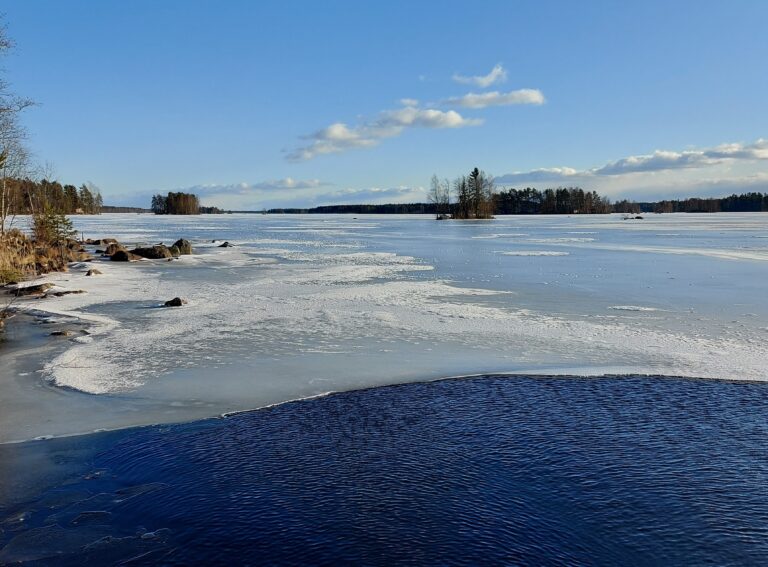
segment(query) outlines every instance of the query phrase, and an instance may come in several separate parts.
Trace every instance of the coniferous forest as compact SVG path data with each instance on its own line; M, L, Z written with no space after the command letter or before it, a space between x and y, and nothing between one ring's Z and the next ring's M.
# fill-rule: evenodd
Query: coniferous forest
M195 215L200 213L200 205L197 195L189 193L177 192L170 192L165 196L158 194L152 196L151 209L155 214L186 215Z

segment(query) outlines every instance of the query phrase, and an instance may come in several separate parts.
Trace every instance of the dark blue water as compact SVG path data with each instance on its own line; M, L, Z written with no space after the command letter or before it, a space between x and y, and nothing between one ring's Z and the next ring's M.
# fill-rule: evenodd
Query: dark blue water
M28 502L6 506L0 515L0 561L33 560L34 564L177 564L372 564L467 565L490 564L555 565L767 565L768 557L768 384L634 377L589 379L569 378L485 377L351 392L195 424L155 427L40 443L62 467L76 465L77 472ZM6 448L0 454L4 460L31 447Z

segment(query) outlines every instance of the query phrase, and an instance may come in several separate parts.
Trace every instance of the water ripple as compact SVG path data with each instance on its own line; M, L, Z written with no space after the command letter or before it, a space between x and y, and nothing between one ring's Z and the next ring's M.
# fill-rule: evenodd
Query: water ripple
M494 376L350 392L194 424L145 428L107 436L81 480L48 491L35 501L0 513L0 562L32 560L45 564L110 564L130 559L134 564L283 564L466 565L489 564L562 565L759 565L768 563L768 412L768 384L633 377L591 379Z

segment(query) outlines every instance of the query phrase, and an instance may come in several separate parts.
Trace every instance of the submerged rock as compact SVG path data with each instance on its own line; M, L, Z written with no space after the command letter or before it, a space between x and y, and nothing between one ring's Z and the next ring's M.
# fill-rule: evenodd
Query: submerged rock
M232 247L235 246L231 244L227 241L226 241L222 244L218 246L221 247Z
M177 297L165 302L164 305L166 307L179 307L185 304L187 304L187 301L181 298Z
M61 336L68 337L73 335L74 334L72 331L68 330L62 330L58 331L54 331L50 333L50 336Z
M188 255L192 254L192 248L191 244L188 240L184 239L180 239L175 242L173 246L178 248L180 255Z
M149 247L135 248L129 252L133 254L148 259L159 259L172 258L173 256L168 248L165 245L160 244Z
M85 275L88 276L102 275L102 272L99 270L94 268L89 270L88 270Z

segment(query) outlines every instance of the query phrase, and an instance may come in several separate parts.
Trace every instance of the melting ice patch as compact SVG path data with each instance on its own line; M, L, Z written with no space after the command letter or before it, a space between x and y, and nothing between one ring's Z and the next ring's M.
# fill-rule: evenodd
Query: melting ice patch
M482 235L471 236L472 239L494 239L510 237L511 238L529 236L525 233L494 233L496 234Z
M533 257L548 257L567 256L571 253L568 252L556 251L501 251L500 254L508 256Z
M592 242L597 239L590 237L553 237L551 238L536 238L528 239L529 242L542 243L563 244Z

